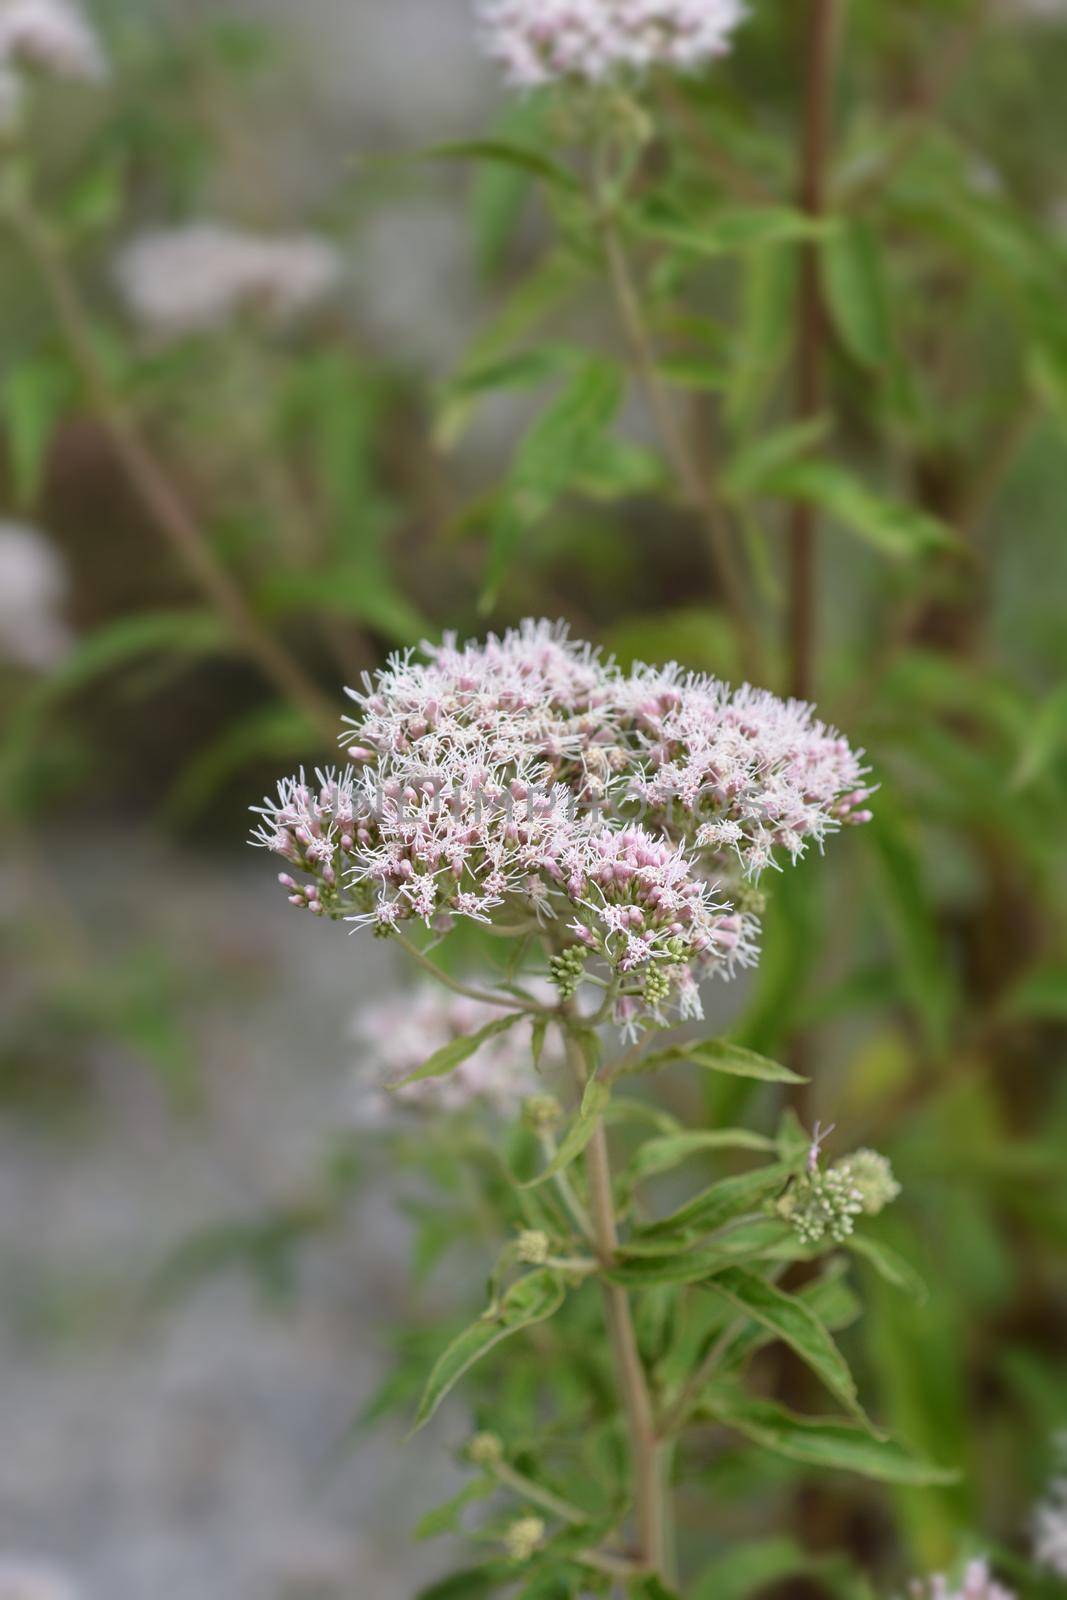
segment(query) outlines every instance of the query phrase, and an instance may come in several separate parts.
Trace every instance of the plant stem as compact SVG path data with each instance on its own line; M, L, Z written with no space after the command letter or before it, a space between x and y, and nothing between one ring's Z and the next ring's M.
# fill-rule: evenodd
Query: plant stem
M331 747L336 740L338 719L331 702L287 649L254 614L243 593L213 549L209 538L147 446L128 408L113 390L94 343L88 312L45 223L25 204L10 203L5 213L40 274L90 400L111 441L112 447L132 486L202 592L267 679L302 713Z
M521 1497L533 1502L562 1520L575 1525L586 1524L590 1519L588 1514L567 1502L502 1461L494 1465L493 1472L499 1481Z
M664 451L687 505L700 517L706 531L713 575L721 591L736 630L743 670L749 678L759 679L762 653L758 633L750 612L744 572L737 555L737 545L722 509L693 452L658 369L657 357L610 202L599 195L596 200L599 228L612 291L637 378L643 390Z
M639 1562L650 1570L663 1576L664 1564L666 1513L662 1466L649 1389L638 1347L627 1293L620 1286L600 1280L615 1369L628 1426L634 1482L634 1503ZM618 1244L609 1154L603 1120L599 1118L585 1154L589 1192L588 1201L597 1252L602 1267L610 1265L617 1254ZM566 1034L567 1055L579 1086L585 1078L581 1047L569 1030Z
M807 0L804 42L804 73L802 158L799 205L814 220L822 217L826 208L829 131L840 0ZM805 700L811 696L814 682L816 641L815 576L818 518L814 505L796 500L790 510L789 693ZM802 245L797 314L796 420L811 421L821 409L826 322L820 283L820 245L817 237Z
M404 950L439 982L455 992L477 1001L522 1013L549 1017L556 1014L552 1009L531 1000L525 1000L513 995L506 996L471 986L453 978L427 956L407 937L394 928L391 935Z

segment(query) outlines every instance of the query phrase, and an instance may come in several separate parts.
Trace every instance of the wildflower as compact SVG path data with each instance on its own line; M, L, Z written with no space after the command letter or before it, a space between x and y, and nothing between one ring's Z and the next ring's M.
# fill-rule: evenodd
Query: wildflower
M78 1600L77 1591L66 1575L49 1564L0 1557L0 1600Z
M255 313L265 320L281 323L292 319L322 299L337 283L341 270L340 256L330 243L314 235L259 236L224 224L203 221L147 233L129 243L120 254L115 271L119 288L133 316L148 330L164 338L218 329L245 311Z
M10 68L25 68L59 78L95 83L107 78L107 64L100 42L82 11L70 0L0 0L0 64Z
M1067 1579L1067 1476L1061 1476L1052 1482L1045 1498L1035 1513L1033 1528L1033 1551L1035 1563ZM1067 1463L1067 1437L1060 1439L1060 1450Z
M826 1236L839 1244L853 1232L855 1219L864 1209L862 1196L851 1180L846 1168L837 1167L824 1171L804 1172L778 1201L776 1208L779 1216L790 1224L802 1244L812 1246L821 1243Z
M501 636L459 645L455 637L399 655L350 694L358 713L345 721L349 768L287 778L261 808L254 841L285 858L284 884L293 902L317 915L344 916L385 935L413 919L442 932L455 920L564 926L572 942L550 966L559 995L569 999L594 966L607 971L617 1022L632 1037L647 1023L700 1016L699 982L714 973L725 977L756 960L760 897L744 880L720 895L713 875L753 877L781 851L794 859L846 820L867 820L861 763L841 737L815 720L809 707L670 668L625 674L588 645L570 640L564 626L529 620ZM633 803L646 808L643 823L632 820Z
M355 1079L355 1116L360 1124L374 1126L386 1121L397 1106L429 1112L451 1113L479 1103L503 1116L514 1115L537 1080L530 1059L528 1031L517 1027L490 1039L447 1075L403 1085L402 1080L421 1066L436 1051L454 1039L473 1034L501 1015L500 1009L426 983L411 993L396 995L360 1009L354 1021L354 1036L362 1048Z
M542 1266L547 1262L551 1251L551 1242L548 1235L540 1230L522 1230L518 1236L517 1245L518 1258L522 1263L533 1266Z
M983 1559L975 1559L967 1564L961 1583L954 1587L952 1581L944 1575L934 1575L924 1580L916 1580L910 1587L911 1600L1015 1600L1014 1594L992 1578L987 1561Z
M0 522L0 657L36 671L53 667L69 652L73 637L60 612L68 590L67 571L56 548L36 530L19 524Z
M543 1542L546 1530L545 1522L537 1516L528 1516L513 1521L504 1533L504 1544L508 1557L517 1562L524 1562L530 1559Z
M482 0L479 9L485 51L502 66L510 84L527 90L558 80L597 83L624 75L641 74L659 65L679 71L694 71L728 51L733 31L745 15L740 0Z
M468 1459L472 1464L483 1467L491 1467L502 1461L504 1454L503 1444L498 1435L487 1431L483 1431L474 1435L468 1442L465 1453Z

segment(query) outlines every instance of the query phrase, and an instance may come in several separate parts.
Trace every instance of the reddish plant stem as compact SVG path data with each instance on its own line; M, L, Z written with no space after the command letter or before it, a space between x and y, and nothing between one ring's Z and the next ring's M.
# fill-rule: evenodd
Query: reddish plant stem
M815 220L826 213L829 140L833 77L839 19L839 0L808 0L804 26L803 117L799 206ZM818 518L814 505L799 500L792 505L789 519L790 587L788 627L789 691L798 698L810 698L814 686L817 627L816 608L816 569ZM801 422L815 418L822 406L826 321L820 282L820 246L817 238L802 245L797 308L796 382L796 418Z

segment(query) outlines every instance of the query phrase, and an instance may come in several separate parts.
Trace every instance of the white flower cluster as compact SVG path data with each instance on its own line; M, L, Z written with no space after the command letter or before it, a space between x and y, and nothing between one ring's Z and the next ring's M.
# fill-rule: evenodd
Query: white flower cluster
M55 666L71 648L72 635L61 614L68 590L68 575L58 551L40 532L20 524L0 522L0 658L38 672Z
M862 1215L877 1215L901 1193L887 1158L874 1150L864 1148L854 1152L824 1171L818 1167L818 1144L812 1146L807 1170L791 1184L775 1205L776 1213L791 1225L800 1242L807 1246L819 1245L826 1237L839 1244L853 1233L856 1218Z
M626 74L640 74L659 66L687 73L728 52L733 32L745 14L741 0L482 0L478 8L482 37L487 53L502 66L509 82L526 90L559 80L595 83Z
M500 1008L451 992L438 985L424 984L412 992L393 994L369 1006L361 1007L353 1020L353 1034L361 1050L355 1073L354 1120L360 1126L377 1126L388 1121L398 1108L448 1114L480 1103L503 1117L515 1114L524 1098L536 1093L541 1084L532 1066L528 1027L521 1024L490 1039L449 1074L404 1085L403 1080L423 1065L433 1053L456 1039L472 1035L502 1015ZM552 999L548 984L532 985L526 991L545 1001Z
M147 233L129 243L118 257L115 276L131 314L149 331L162 338L216 330L241 314L250 312L275 323L288 321L326 297L341 275L341 258L332 244L314 235L262 236L223 224L203 221Z
M392 931L413 917L440 931L456 917L556 927L556 946L573 945L565 980L574 993L581 955L610 969L619 1022L631 1029L642 1017L699 1016L698 979L756 959L751 890L741 884L729 902L717 895L714 880L740 867L754 877L780 847L793 858L842 822L867 820L859 760L838 735L813 719L809 708L745 688L736 693L707 678L641 668L628 675L547 622L528 621L498 640L424 647L424 663L405 653L351 696L360 708L345 737L353 764L343 772L287 779L263 806L255 841L283 856L302 876L281 875L294 904Z
M0 62L6 70L27 69L62 78L98 83L107 77L107 63L99 40L82 11L70 0L0 0Z
M967 1564L961 1582L956 1583L944 1575L938 1574L923 1580L916 1580L909 1588L913 1600L1015 1600L1014 1593L998 1583L991 1575L988 1563L985 1559L975 1559Z
M1061 1476L1052 1482L1045 1498L1034 1514L1033 1541L1034 1561L1067 1580L1067 1476ZM1067 1435L1058 1441L1063 1461L1067 1465Z

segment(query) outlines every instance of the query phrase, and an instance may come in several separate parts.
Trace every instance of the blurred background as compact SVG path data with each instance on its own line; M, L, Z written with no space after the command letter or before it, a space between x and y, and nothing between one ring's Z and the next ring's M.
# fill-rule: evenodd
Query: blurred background
M409 1532L453 1484L449 1452L468 1432L459 1404L419 1449L401 1447L424 1354L479 1296L485 1246L464 1247L463 1200L452 1195L460 1253L443 1273L425 1234L425 1185L359 1126L353 1015L405 975L387 945L294 914L248 837L248 808L283 770L330 761L343 684L419 639L559 615L624 661L672 659L734 679L742 665L690 514L674 499L639 400L603 417L543 396L583 350L626 361L578 223L529 165L425 148L490 137L548 151L559 137L552 108L508 97L480 54L467 0L91 0L94 50L21 62L0 84L0 940L0 1592L91 1600L408 1600L449 1558ZM754 0L734 57L714 78L657 89L656 191L685 215L754 205L763 225L703 255L662 227L641 266L669 377L695 429L713 425L758 597L769 686L784 688L785 532L799 481L782 474L816 443L835 466L804 493L822 515L814 692L823 713L866 749L880 788L876 821L775 886L759 972L712 998L711 1021L764 1052L800 1055L815 1081L805 1112L837 1123L841 1150L869 1142L889 1151L906 1190L884 1231L932 1285L921 1307L866 1281L867 1312L846 1338L876 1413L925 1455L964 1468L957 1488L900 1492L758 1464L744 1449L711 1458L686 1510L692 1528L800 1533L814 1552L849 1552L883 1592L968 1550L1019 1559L1067 1417L1067 952L1064 929L1067 774L1067 186L1067 11L988 0L846 4L835 108L832 190L850 218L849 242L827 275L827 390L815 428L792 426L797 243L768 210L796 192L800 8ZM703 1104L686 1081L661 1086L690 1117L767 1117L778 1109L732 1086ZM538 481L536 515L526 515L531 462L583 428L580 447Z

